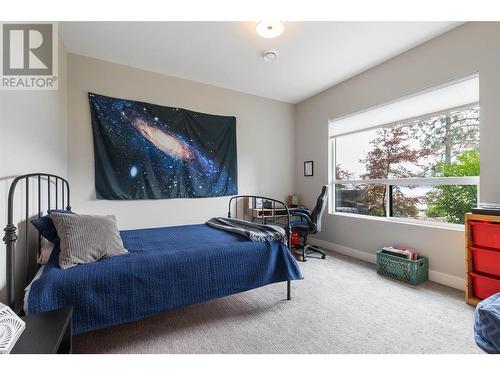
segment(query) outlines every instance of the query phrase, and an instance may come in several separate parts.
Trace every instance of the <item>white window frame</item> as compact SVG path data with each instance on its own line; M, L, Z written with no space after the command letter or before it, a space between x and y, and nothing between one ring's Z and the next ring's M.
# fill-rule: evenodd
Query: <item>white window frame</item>
M467 109L472 107L479 106L479 102L475 102L462 106L448 109L433 113L378 126L351 132L348 132L329 137L329 150L330 158L329 175L330 195L329 214L334 215L376 220L380 220L390 222L395 222L426 226L438 227L463 230L464 224L430 221L411 218L392 217L390 211L389 186L406 186L429 185L475 185L477 188L477 202L480 202L480 176L442 177L418 178L419 177L392 179L351 179L339 180L335 179L336 173L336 138L346 135L359 133L374 129L392 127L407 122L421 118L433 117L444 113ZM336 184L345 185L367 185L374 184L386 186L386 192L385 206L386 217L381 217L354 213L336 212Z

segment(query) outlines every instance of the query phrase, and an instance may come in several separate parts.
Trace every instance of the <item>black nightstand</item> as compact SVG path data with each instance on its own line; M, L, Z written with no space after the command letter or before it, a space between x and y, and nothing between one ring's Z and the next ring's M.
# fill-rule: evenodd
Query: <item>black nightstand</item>
M26 323L26 328L13 348L11 354L70 354L72 351L72 307L47 312L25 316L20 318Z

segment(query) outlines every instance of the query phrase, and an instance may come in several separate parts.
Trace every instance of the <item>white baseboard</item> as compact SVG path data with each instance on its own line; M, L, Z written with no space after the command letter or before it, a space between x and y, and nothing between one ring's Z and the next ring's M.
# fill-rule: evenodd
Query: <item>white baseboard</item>
M311 237L308 239L310 244L318 246L322 248L368 262L375 264L376 262L376 255L344 246ZM433 270L429 270L429 280L444 285L461 290L465 290L465 279L463 278L447 274Z
M465 278L458 277L440 272L439 271L429 270L429 278L430 280L443 285L449 286L453 288L465 291L465 287L466 283Z
M349 256L371 263L376 264L376 258L375 254L371 254L366 252L354 249L340 245L329 242L315 238L309 237L308 240L309 243L320 247L329 250L345 255Z

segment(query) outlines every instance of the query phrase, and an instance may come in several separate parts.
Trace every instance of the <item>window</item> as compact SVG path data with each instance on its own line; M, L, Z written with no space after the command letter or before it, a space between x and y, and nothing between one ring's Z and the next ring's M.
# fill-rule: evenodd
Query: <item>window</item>
M330 137L332 189L331 211L336 212L385 218L389 219L459 224L464 224L464 215L478 199L479 171L479 145L480 111L478 101L478 76L473 76L367 111L330 122ZM436 104L436 97L441 102Z

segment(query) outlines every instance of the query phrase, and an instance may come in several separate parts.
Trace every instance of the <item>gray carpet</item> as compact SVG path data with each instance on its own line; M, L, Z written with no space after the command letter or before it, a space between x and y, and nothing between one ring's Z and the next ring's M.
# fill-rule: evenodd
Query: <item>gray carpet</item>
M414 287L380 277L376 273L373 265L330 252L326 260L312 259L305 263L300 263L305 279L292 283L292 301L285 301L286 288L284 282L240 294L176 310L138 322L118 326L74 337L74 353L480 353L473 340L472 331L473 308L464 303L463 292L430 282Z

